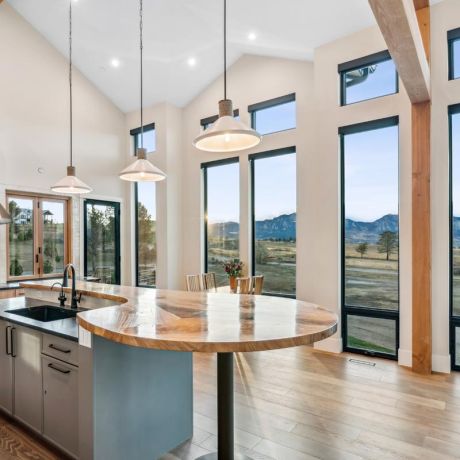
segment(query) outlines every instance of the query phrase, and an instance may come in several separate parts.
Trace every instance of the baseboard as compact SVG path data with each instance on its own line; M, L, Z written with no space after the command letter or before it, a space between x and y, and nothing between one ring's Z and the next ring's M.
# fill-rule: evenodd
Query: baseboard
M451 359L450 354L445 355L433 354L432 357L432 370L436 372L445 373L450 373L451 371Z
M331 337L327 338L327 339L314 343L314 348L323 351L325 351L333 353L340 353L343 351L342 340L341 338Z
M398 363L399 365L411 368L412 366L412 350L400 349L398 351Z

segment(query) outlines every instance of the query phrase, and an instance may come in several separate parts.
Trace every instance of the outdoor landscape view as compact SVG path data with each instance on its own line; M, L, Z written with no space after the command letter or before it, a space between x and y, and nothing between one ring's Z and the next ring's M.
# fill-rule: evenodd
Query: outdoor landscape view
M399 311L399 229L398 206L399 201L398 184L398 125L383 127L343 135L344 201L344 298L344 307L357 307L367 311L372 310ZM347 345L353 348L396 355L396 323L393 319L379 318L348 314L347 319Z
M8 201L9 211L12 217L12 222L9 226L9 273L11 277L26 277L34 275L35 255L34 236L34 208L34 199L9 196ZM40 208L42 210L39 223L43 237L43 245L42 252L43 256L42 265L44 274L63 273L65 258L65 237L64 222L65 205L62 201L42 200Z

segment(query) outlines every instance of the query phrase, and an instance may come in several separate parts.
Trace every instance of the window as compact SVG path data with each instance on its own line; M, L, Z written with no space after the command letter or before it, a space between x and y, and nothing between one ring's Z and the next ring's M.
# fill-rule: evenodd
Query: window
M251 120L252 128L256 130L260 134L264 135L296 128L296 109L295 94L291 94L280 97L248 106L248 110L251 115Z
M384 51L369 56L338 65L341 83L341 104L342 106L379 97L397 93L398 91L398 75L393 61L388 51Z
M155 183L149 182L139 182L135 184L135 231L136 253L136 286L156 288L157 262L156 221L156 187ZM155 124L144 126L144 146L147 146L148 151L155 151L156 147ZM130 131L133 138L135 151L140 145L140 128Z
M113 284L120 284L120 203L95 200L85 200L84 207L84 275L99 278L102 283Z
M352 351L397 358L399 322L399 148L398 117L384 119L345 127L339 130L341 145L342 179L342 304L344 349Z
M449 60L449 79L451 80L460 78L460 28L453 30L448 32L448 38Z
M204 263L205 272L215 272L218 286L228 285L228 280L221 264L226 260L239 258L239 168L239 162L238 158L229 159L201 164L203 173L204 187L205 246Z
M450 283L451 287L450 292L450 301L451 347L452 367L457 370L460 370L460 337L458 333L460 329L460 104L449 107L450 150L451 197L450 210L451 215L450 258Z
M215 116L208 117L200 120L200 124L203 130L207 129L210 125L214 123L220 117L217 115L213 115ZM238 119L239 120L240 118L239 113L239 109L234 109L233 114L234 118Z
M252 191L252 269L253 275L264 275L264 292L273 295L295 297L296 291L296 158L295 147L250 155Z
M12 217L12 223L8 225L8 280L51 276L63 273L64 266L69 262L69 250L68 233L70 229L68 210L68 204L69 200L52 197L38 196L12 192L7 192L7 199L9 210Z

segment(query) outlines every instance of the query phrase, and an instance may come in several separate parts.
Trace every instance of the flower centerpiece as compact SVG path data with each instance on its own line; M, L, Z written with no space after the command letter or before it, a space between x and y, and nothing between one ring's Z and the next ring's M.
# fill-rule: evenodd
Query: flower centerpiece
M232 259L224 262L223 267L229 279L230 284L230 288L233 292L236 291L237 285L237 279L242 273L244 263L238 259Z

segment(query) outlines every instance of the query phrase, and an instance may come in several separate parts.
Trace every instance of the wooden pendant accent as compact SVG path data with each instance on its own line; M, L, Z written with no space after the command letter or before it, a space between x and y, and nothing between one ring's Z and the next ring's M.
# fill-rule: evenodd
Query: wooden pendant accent
M431 292L431 234L430 191L430 136L431 102L426 102L412 105L412 362L413 371L425 374L430 373L432 368Z

